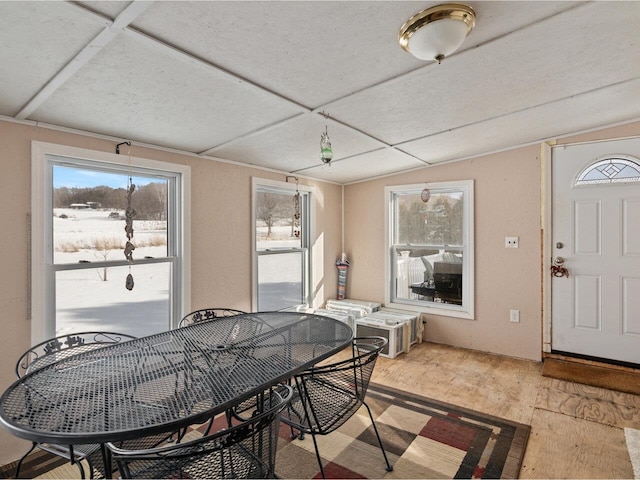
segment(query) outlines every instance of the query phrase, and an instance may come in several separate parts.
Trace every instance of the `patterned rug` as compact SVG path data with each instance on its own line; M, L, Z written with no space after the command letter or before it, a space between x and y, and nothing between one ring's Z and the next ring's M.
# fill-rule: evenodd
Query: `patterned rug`
M530 430L529 426L490 416L385 387L371 386L367 395L367 401L372 411L390 461L395 470L386 473L384 460L365 408L361 410L337 431L317 439L327 478L517 478L519 473ZM290 430L282 425L277 460L277 473L280 478L321 478L311 437L306 435L304 440L290 440Z
M372 411L390 461L394 469L388 473L369 419L364 407L337 431L317 438L327 478L354 479L415 478L517 478L519 473L530 430L528 426L385 387L372 385L367 394L367 401ZM284 479L321 478L311 436L307 435L303 440L291 440L289 427L281 424L276 467L277 476ZM79 478L77 467L66 464L59 466L61 461L41 452L34 452L24 466L22 478ZM9 478L14 470L8 465L0 470L0 478ZM204 431L204 425L195 429L185 438L200 436L196 430ZM213 430L224 427L224 418L218 418Z

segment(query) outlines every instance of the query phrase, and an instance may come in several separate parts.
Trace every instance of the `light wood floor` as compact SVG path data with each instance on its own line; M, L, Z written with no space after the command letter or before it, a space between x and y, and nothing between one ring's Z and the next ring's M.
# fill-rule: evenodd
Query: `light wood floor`
M520 474L520 478L635 478L625 441L624 428L640 429L640 396L542 377L542 363L516 359L429 343L412 346L410 354L403 354L394 359L379 358L371 381L525 424L531 425L532 429Z

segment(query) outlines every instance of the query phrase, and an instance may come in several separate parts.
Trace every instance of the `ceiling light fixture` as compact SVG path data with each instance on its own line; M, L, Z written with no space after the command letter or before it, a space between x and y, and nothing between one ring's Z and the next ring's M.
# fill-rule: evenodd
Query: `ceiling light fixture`
M435 61L439 63L445 58L454 53L462 44L475 25L475 11L469 6L457 3L450 3L435 6L424 10L411 17L401 28L398 36L398 40L402 48L420 60Z

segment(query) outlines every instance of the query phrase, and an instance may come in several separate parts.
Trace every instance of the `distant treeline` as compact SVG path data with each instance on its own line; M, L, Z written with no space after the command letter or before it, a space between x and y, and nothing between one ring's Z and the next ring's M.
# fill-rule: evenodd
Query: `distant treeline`
M89 202L99 203L102 210L123 210L127 208L126 189L122 188L113 188L106 186L98 186L89 188L74 188L62 187L54 189L53 200L54 208L67 208L74 204L85 204ZM132 196L132 206L136 211L136 220L167 220L167 188L165 183L150 183L136 188Z

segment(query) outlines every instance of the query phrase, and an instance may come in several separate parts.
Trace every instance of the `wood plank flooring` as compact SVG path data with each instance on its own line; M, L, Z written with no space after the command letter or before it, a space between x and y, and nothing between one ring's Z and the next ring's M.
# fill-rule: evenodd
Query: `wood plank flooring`
M430 343L413 346L409 354L403 354L394 359L380 358L373 375L374 382L530 425L532 429L519 478L635 478L626 445L624 428L640 429L640 396L543 377L541 363L510 358Z

